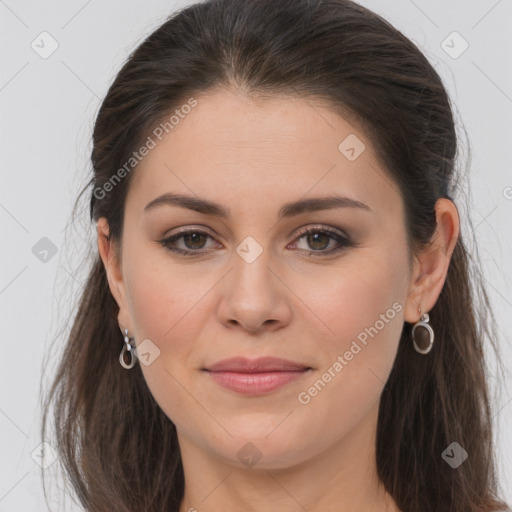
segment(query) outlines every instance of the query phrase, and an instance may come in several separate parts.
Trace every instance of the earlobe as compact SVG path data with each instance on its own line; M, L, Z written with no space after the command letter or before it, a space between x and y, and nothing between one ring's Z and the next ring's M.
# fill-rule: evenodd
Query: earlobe
M430 311L437 301L445 282L452 255L459 236L460 223L457 208L451 200L445 198L437 199L435 207L436 217L436 230L428 246L414 257L414 263L410 286L407 297L404 315L405 321L413 323L418 321L421 315L420 310L424 313Z

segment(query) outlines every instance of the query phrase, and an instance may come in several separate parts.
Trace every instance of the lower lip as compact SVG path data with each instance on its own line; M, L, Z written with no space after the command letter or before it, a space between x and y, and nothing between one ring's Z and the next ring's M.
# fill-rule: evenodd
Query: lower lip
M310 371L307 369L297 371L276 371L256 373L224 372L208 372L215 381L223 387L239 393L256 395L270 392L279 389L287 384L300 378Z

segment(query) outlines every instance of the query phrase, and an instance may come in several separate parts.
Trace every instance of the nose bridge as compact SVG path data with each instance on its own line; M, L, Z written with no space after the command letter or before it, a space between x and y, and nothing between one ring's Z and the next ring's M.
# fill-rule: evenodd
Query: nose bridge
M273 267L280 267L272 260L271 237L262 235L260 239L264 238L261 244L254 236L247 236L236 247L232 257L232 268L223 287L223 292L219 312L222 322L231 324L234 322L252 331L256 331L264 324L284 324L289 320L290 314L289 305L284 292L284 288L275 274L277 270Z
M254 237L250 235L242 240L238 245L233 256L233 262L234 266L231 278L237 289L248 295L254 293L265 295L272 295L276 293L274 289L274 282L275 278L271 270L272 263L270 241L270 236L262 240L263 236L259 236L261 243Z

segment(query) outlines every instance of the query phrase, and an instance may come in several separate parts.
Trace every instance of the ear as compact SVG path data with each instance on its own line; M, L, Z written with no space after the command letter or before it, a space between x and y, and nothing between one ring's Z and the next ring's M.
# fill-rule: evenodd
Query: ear
M422 314L431 310L437 301L445 282L451 258L459 235L460 225L458 212L454 203L448 199L442 198L437 200L435 207L436 219L436 229L430 244L420 253L415 255L411 279L405 306L404 321L414 323L420 319L419 307Z
M110 230L106 218L102 217L97 221L97 236L98 250L106 271L108 281L110 290L119 307L118 320L121 331L124 335L124 327L131 331L131 322L127 305L125 284L123 279L121 266L117 251L113 241L110 236Z

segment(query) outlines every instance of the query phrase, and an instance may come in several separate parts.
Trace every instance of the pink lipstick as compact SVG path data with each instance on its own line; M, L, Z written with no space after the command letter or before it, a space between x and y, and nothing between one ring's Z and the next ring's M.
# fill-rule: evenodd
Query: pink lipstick
M236 357L224 360L204 368L216 383L226 388L239 393L257 395L267 393L278 389L302 377L313 368L306 365L278 358L266 357L251 360L243 357Z

